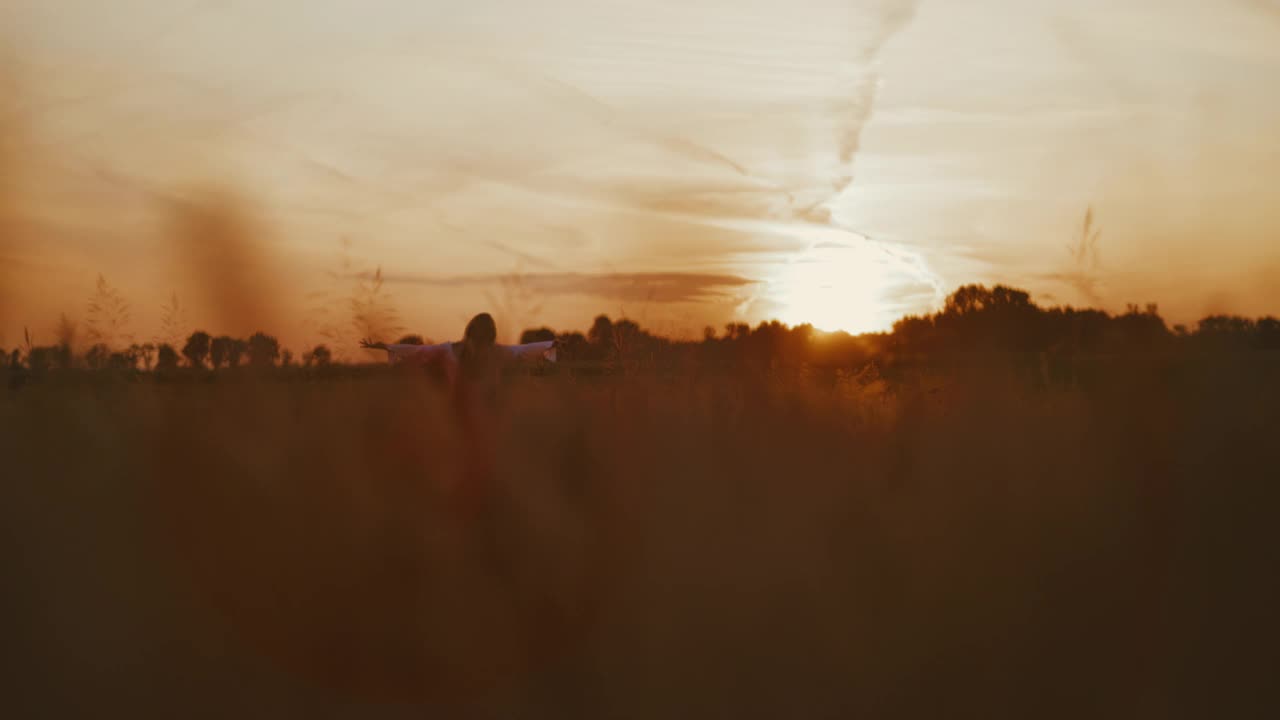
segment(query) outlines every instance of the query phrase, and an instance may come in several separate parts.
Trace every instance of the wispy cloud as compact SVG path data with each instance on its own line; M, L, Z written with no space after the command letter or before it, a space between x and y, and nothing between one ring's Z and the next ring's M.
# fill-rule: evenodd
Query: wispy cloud
M736 292L757 284L756 280L729 274L683 273L593 273L551 272L519 275L521 285L529 291L547 296L576 295L615 301L668 303L724 300L733 298ZM434 275L390 272L383 275L384 282L437 288L482 287L497 285L510 276L501 274Z

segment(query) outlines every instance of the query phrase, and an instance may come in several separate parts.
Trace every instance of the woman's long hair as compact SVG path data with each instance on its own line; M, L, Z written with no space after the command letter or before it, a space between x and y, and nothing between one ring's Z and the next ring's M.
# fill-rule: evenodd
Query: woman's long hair
M466 326L463 339L457 349L457 353L463 376L474 379L484 375L487 370L493 370L497 332L496 325L491 315L487 313L482 313L473 317Z

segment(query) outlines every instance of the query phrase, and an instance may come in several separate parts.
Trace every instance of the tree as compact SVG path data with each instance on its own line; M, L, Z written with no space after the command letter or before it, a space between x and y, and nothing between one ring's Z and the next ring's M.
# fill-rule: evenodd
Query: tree
M85 354L84 359L86 364L90 369L99 370L106 368L111 355L111 349L104 343L94 343Z
M750 332L750 327L745 323L727 323L725 326L725 339L732 340L737 340L742 339L748 336Z
M1269 350L1280 349L1280 319L1271 316L1259 318L1255 323L1255 344L1257 348Z
M1000 285L991 288L981 285L964 285L948 296L943 311L933 316L935 332L933 339L942 350L986 350L1027 351L1043 348L1046 344L1044 314L1031 300L1027 291Z
M75 358L71 345L59 343L50 348L50 361L53 367L60 369L67 369L72 368L75 364Z
M545 327L535 329L527 329L523 331L519 339L519 344L524 344L540 342L553 341L556 339L556 334L552 329Z
M130 345L130 352L133 356L135 360L135 364L138 359L142 360L144 364L144 369L148 372L152 370L152 365L153 357L156 351L156 346L152 343L139 344Z
M127 369L131 369L136 370L139 362L143 357L142 346L136 343L133 343L121 353L127 364ZM149 359L148 361L148 370L149 368Z
M304 357L304 362L308 365L314 364L318 367L327 367L331 362L332 357L330 351L324 344L315 346L313 350Z
M242 358L248 350L249 347L247 342L241 339L232 338L228 338L229 342L227 349L227 359L229 367L234 368L238 367Z
M611 346L614 340L613 331L613 322L608 316L604 315L597 316L587 334L587 339L592 345L603 346Z
M223 363L228 361L233 339L227 336L221 336L211 339L209 351L210 362L214 370L219 369Z
M588 346L586 354L583 359L599 362L607 361L615 358L616 346L613 321L606 315L597 316L587 334Z
M157 355L155 367L156 372L171 372L176 370L179 365L179 355L172 345L165 343L161 343L157 349Z
M109 356L106 365L107 368L114 371L123 371L136 369L136 359L127 351L122 351L112 352Z
M617 321L613 324L613 346L620 358L632 360L635 352L643 343L647 335L634 321L625 318Z
M196 331L190 335L182 349L182 354L187 360L190 366L194 368L203 368L205 359L209 356L211 348L211 338L205 331Z
M1148 304L1143 308L1129 303L1126 314L1114 317L1111 324L1113 337L1124 347L1128 349L1148 348L1155 347L1170 339L1171 335L1163 319L1159 316L1157 304Z
M397 342L397 344L408 345L424 345L424 340L422 336L417 334L408 334L400 338Z
M37 374L45 372L57 366L58 358L61 350L57 347L43 346L36 346L29 349L27 353L27 366L32 372Z
M908 315L897 320L893 325L892 342L897 346L909 352L918 352L932 349L935 333L934 319L930 316L922 316Z
M1200 343L1220 348L1244 348L1248 347L1256 331L1256 326L1253 320L1237 316L1215 315L1206 317L1199 321L1196 336Z
M280 363L282 367L288 367L292 365L293 359L293 352L288 349L282 349L280 352Z
M251 336L248 342L248 352L251 365L262 368L273 366L280 355L279 342L274 338L260 331Z
M960 287L947 298L944 313L950 315L961 315L993 309L1018 307L1023 308L1033 307L1029 294L1025 291L1001 285L989 289L982 285L971 284Z
M590 346L585 336L580 331L570 333L564 333L558 336L560 347L557 354L561 362L569 362L591 358Z

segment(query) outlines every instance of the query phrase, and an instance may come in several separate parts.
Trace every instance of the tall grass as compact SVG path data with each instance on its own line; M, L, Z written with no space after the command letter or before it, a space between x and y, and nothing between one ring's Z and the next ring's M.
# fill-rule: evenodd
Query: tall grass
M515 377L506 384L492 434L494 473L482 503L465 512L454 501L469 461L447 405L427 380L401 373L302 375L263 380L232 374L186 383L49 380L0 400L0 440L10 652L22 661L11 703L21 716L138 715L591 717L1165 717L1242 716L1269 686L1264 629L1276 598L1263 581L1274 566L1275 442L1280 425L1280 373L1272 357L1257 355L1186 359L1161 367L1116 365L1082 391L1033 391L998 375L956 371L948 378L815 382L804 379Z

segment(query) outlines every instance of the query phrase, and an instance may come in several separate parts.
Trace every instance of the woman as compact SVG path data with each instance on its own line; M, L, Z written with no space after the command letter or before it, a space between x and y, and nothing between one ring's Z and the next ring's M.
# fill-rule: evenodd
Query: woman
M556 362L558 341L548 341L518 345L501 345L496 343L496 324L489 313L482 313L472 318L467 326L462 341L430 345L389 344L363 339L360 344L364 349L379 349L387 351L390 363L397 364L407 362L428 364L441 363L450 366L455 374L463 364L470 364L473 369L487 359L500 364L505 361L536 359L540 358Z
M496 325L489 313L481 313L468 322L462 341L435 345L387 344L366 339L361 341L361 348L386 350L392 364L419 364L439 372L444 382L463 438L465 478L457 496L468 509L473 509L488 491L492 473L494 449L493 433L497 400L497 387L502 367L507 362L538 358L555 362L557 343L552 341L510 346L496 344Z

